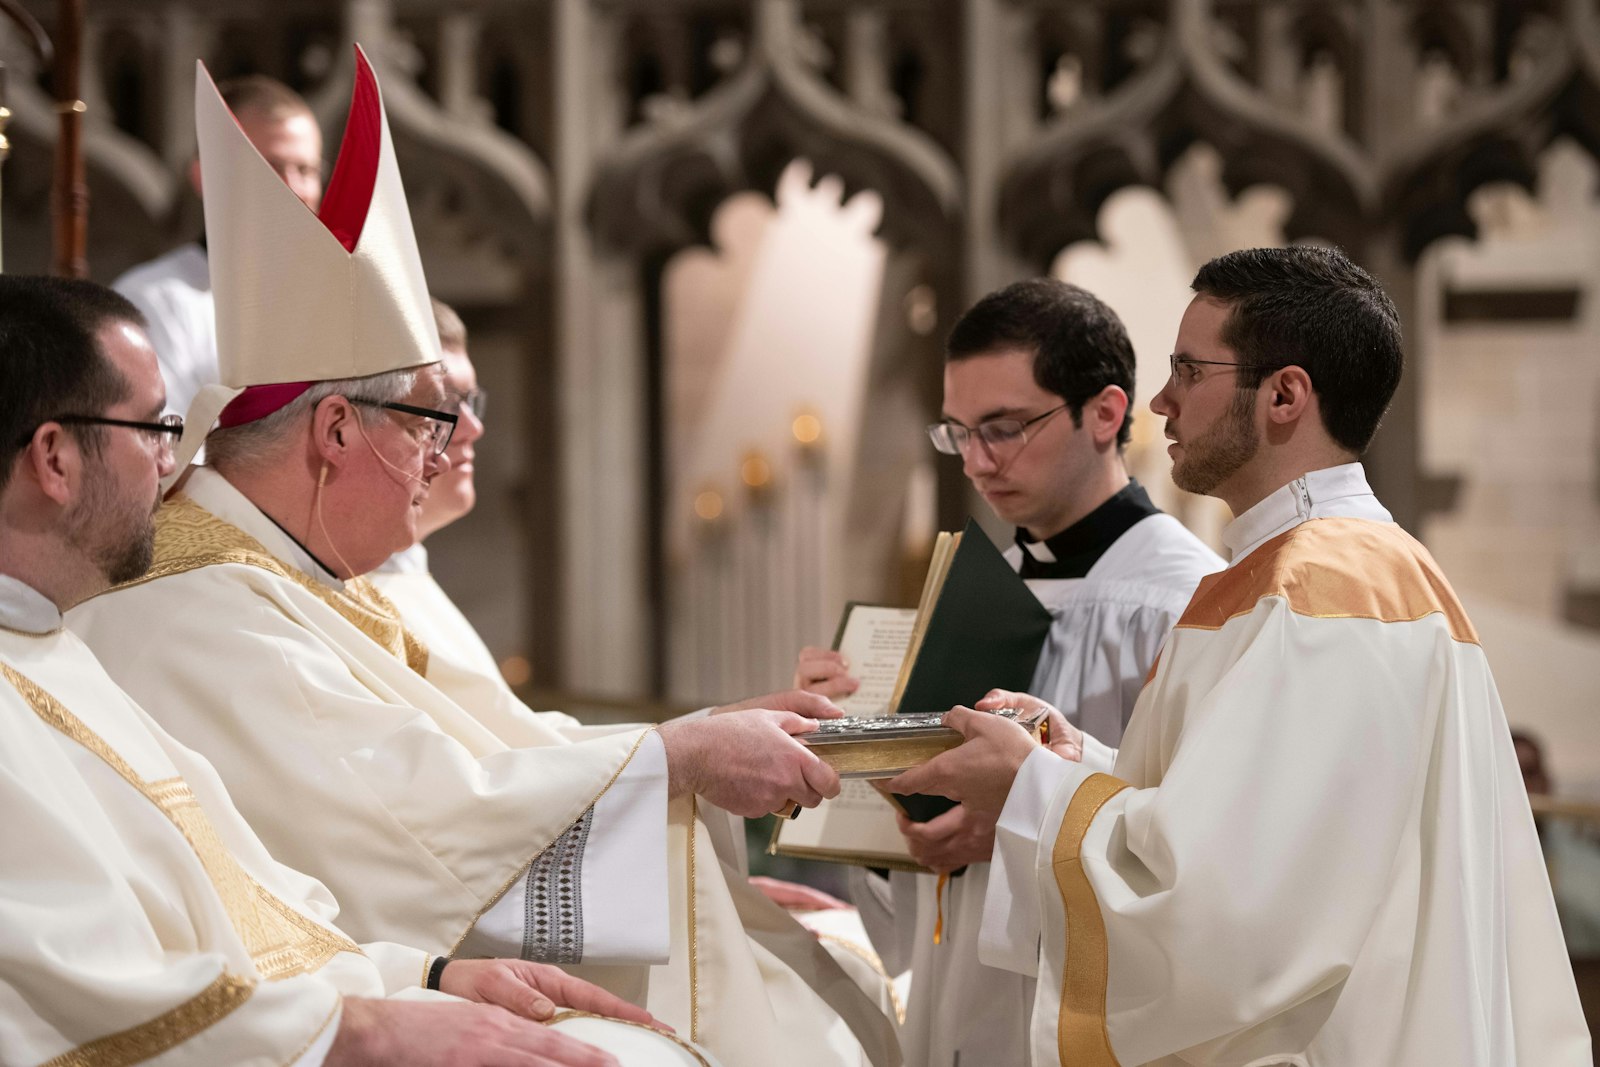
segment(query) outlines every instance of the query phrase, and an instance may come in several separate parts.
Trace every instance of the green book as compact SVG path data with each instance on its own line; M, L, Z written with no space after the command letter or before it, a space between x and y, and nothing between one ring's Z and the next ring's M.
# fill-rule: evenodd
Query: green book
M943 552L937 547L924 588L916 627L891 709L895 713L943 712L956 705L971 706L994 688L1023 692L1030 686L1052 617L975 521L969 519L961 535L948 535L950 548ZM927 821L955 806L949 798L912 795L898 798L913 821Z

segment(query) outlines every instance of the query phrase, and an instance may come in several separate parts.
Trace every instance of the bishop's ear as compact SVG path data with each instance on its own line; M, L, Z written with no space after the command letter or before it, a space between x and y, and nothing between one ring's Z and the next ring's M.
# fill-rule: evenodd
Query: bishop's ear
M317 404L313 414L310 445L312 465L324 473L320 476L326 479L331 475L330 468L335 470L346 463L359 437L355 422L359 417L358 411L348 398L336 394L325 398Z

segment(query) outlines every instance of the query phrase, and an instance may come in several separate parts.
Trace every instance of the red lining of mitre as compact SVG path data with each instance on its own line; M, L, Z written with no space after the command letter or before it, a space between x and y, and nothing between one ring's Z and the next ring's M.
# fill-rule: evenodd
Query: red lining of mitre
M356 72L348 118L334 170L322 199L319 219L349 252L354 252L366 220L374 193L380 155L382 132L382 106L376 78L362 50L356 45Z
M284 407L308 390L313 382L299 382L266 384L248 387L225 406L217 419L219 428L225 429L252 422L270 415Z

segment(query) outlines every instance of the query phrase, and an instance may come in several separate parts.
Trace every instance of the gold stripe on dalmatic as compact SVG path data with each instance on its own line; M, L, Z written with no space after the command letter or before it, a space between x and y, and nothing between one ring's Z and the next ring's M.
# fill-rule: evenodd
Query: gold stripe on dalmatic
M1108 800L1129 784L1106 774L1094 774L1082 783L1069 803L1052 854L1052 866L1066 916L1066 941L1058 1031L1058 1052L1062 1067L1118 1067L1106 1026L1106 1004L1108 973L1108 940L1098 901L1080 860L1081 843L1097 813Z

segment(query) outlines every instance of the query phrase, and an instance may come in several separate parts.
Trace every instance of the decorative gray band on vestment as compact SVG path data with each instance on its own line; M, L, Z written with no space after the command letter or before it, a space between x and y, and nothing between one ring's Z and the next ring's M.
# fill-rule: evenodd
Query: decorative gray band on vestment
M525 919L522 958L556 964L582 963L583 945L582 895L581 890L583 857L595 810L591 807L535 860L530 868L525 893Z

